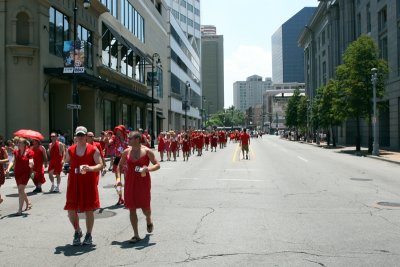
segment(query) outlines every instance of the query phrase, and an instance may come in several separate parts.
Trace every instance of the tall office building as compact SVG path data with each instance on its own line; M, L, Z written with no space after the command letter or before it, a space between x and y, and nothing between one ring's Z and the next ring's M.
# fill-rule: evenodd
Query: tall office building
M246 81L238 81L234 83L233 88L233 101L235 109L245 112L249 107L254 107L257 105L263 105L263 94L266 90L270 90L273 86L271 78L266 78L264 82L261 76L254 75L247 78Z
M316 9L315 7L305 7L279 27L279 29L273 34L271 39L272 43L272 78L275 83L299 82L304 83L304 56L303 49L299 47L297 41L298 37L312 16Z
M201 25L201 34L202 36L209 35L215 35L217 34L216 29L217 28L213 25Z
M215 26L202 27L201 48L201 73L203 101L203 108L207 114L213 114L224 109L224 62L223 35L216 35L216 30Z
M171 67L170 71L171 79L170 104L170 109L168 115L169 129L181 130L182 129L196 129L201 127L201 108L202 96L200 80L200 40L201 36L200 31L200 0L167 0L170 10L170 43Z

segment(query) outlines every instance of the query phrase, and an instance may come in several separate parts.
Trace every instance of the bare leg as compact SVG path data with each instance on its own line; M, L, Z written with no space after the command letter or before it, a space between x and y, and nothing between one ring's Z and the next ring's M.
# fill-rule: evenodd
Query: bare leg
M86 216L86 223L87 233L90 234L91 234L93 229L94 223L94 212L92 211L87 211L85 212Z
M52 170L48 172L49 178L53 186L54 184L54 170Z
M22 184L18 185L19 204L18 214L19 213L23 212L22 211L23 205L25 201L28 207L28 201L27 196L25 192L25 185L20 185Z
M79 218L77 212L73 210L68 210L68 216L71 223L75 231L80 231L79 220Z
M61 177L59 173L57 176L56 174L57 182L58 187L59 187L61 182Z
M138 218L136 213L136 209L130 209L130 220L132 227L134 231L134 237L141 238L139 237L138 228Z
M150 234L153 230L153 225L151 217L151 210L146 210L142 209L143 213L146 217L147 232L148 231Z

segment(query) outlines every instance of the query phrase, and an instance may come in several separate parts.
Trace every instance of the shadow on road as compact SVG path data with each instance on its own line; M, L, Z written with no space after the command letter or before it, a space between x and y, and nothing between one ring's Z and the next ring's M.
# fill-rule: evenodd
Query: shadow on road
M146 248L152 246L156 245L156 243L150 243L150 234L146 234L145 238L144 238L139 241L135 243L130 243L129 240L123 241L124 242L116 241L112 241L111 245L121 246L119 247L122 249L127 249L134 248L137 250L141 250Z
M25 218L28 217L29 214L24 212L21 213L23 214L13 213L8 215L2 216L1 215L0 220L7 218L21 217Z
M8 197L18 197L19 196L18 193L14 193L16 194L11 194L5 195ZM27 196L30 196L37 195L37 193L29 192L28 191Z
M66 244L68 245L56 247L55 250L54 254L63 254L68 257L71 256L79 256L84 254L89 253L95 250L95 245L89 246L73 246L69 244Z

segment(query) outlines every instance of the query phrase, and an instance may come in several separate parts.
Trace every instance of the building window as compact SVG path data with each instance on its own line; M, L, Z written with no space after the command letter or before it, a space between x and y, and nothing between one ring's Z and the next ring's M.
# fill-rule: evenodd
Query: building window
M101 0L101 3L106 7L109 9L110 14L116 18L117 18L117 14L118 8L117 4L118 0Z
M49 10L49 52L60 57L64 56L63 55L63 47L64 41L69 40L69 33L70 29L68 19L69 18L59 11L51 7Z
M361 14L357 14L357 26L356 24L357 30L356 35L359 36L361 35Z
M322 64L322 79L323 85L326 85L327 81L327 69L325 60Z
M388 39L386 35L381 37L380 37L379 41L380 57L385 60L387 61L388 59Z
M194 14L198 16L200 16L200 10L196 8L194 8Z
M325 30L323 30L321 35L321 39L322 45L323 47L325 44Z
M87 29L80 25L78 25L77 32L77 36L78 40L86 42L85 43L85 61L84 59L85 65L83 65L87 68L92 69L93 67L93 52L92 35L91 31L87 30Z
M370 3L368 3L366 7L366 11L367 23L367 31L368 33L371 32L371 18Z
M192 12L193 13L194 12L194 8L193 5L192 5L188 3L187 2L187 7L188 11Z
M118 58L118 46L119 42L116 38L107 27L103 24L102 31L102 61L103 65L107 66L113 70L117 70Z
M186 8L187 2L185 0L181 0L180 3L180 5Z
M180 20L181 22L186 23L186 16L185 16L182 14L180 14Z
M136 37L142 42L144 43L145 41L145 26L144 19L128 0L122 0L121 3L121 18L120 20L123 25Z
M128 127L130 127L132 125L131 116L131 106L126 104L122 104L122 124Z
M136 109L136 129L142 128L141 127L141 118L142 114L141 109L142 108L138 107Z
M379 33L387 28L387 10L386 5L384 8L379 11L378 16L378 27Z
M397 13L397 17L400 17L400 0L396 0L396 7Z
M28 45L30 36L29 33L29 17L25 12L21 12L17 15L16 32L16 43L20 45Z
M115 121L116 116L115 107L115 102L108 100L104 100L103 120L104 124L104 129L113 129L116 124Z

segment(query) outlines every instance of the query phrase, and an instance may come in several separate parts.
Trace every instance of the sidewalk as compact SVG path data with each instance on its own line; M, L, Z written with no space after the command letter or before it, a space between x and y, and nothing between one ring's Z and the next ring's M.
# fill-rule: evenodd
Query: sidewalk
M400 151L392 151L381 149L379 149L379 156L375 156L370 154L368 154L368 148L366 147L361 147L361 151L357 152L355 146L351 146L347 147L339 145L335 147L329 146L327 146L326 142L322 142L318 145L315 143L308 143L306 144L317 146L326 149L333 149L340 153L352 154L354 155L368 157L397 164L400 164ZM305 143L304 141L300 141L298 142Z

